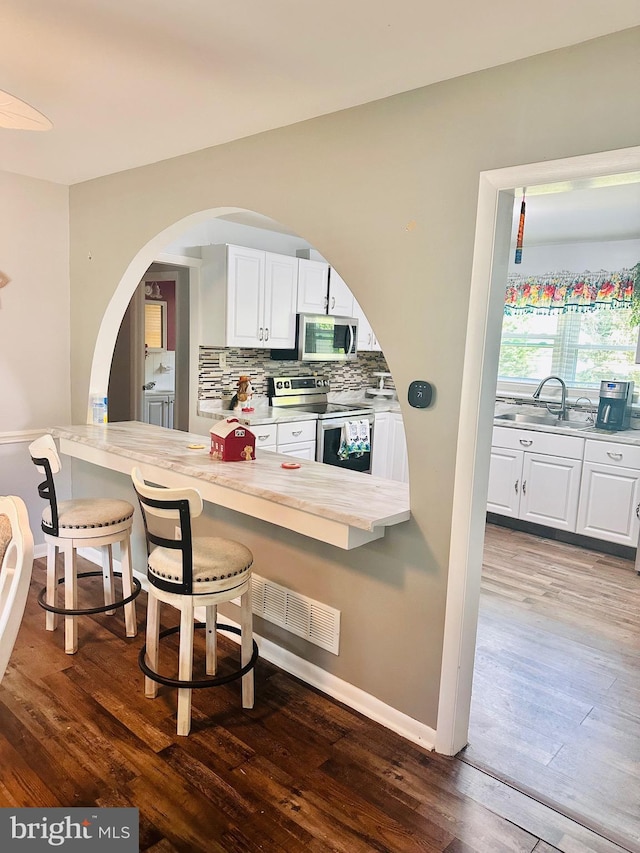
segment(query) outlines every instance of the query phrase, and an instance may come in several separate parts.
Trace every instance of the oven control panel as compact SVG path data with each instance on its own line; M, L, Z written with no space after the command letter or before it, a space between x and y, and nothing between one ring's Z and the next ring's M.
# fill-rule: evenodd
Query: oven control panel
M280 376L268 378L268 396L271 398L295 394L299 395L323 393L328 393L330 384L328 379L314 376L307 375L305 376Z

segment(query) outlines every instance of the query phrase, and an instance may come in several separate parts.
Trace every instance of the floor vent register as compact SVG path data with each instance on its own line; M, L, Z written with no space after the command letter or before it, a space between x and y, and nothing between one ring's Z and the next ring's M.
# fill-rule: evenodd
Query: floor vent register
M336 609L253 574L252 579L253 613L267 620L314 644L335 654L339 654L340 611Z

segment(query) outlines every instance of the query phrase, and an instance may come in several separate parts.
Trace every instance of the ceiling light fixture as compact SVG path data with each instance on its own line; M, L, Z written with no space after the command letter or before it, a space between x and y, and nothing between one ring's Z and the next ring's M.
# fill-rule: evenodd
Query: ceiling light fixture
M23 101L0 89L0 128L20 130L45 131L52 129L52 122L37 110Z

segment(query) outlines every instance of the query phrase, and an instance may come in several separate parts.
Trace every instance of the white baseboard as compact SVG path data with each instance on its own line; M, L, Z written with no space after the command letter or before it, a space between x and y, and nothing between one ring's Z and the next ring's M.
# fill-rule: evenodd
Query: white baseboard
M368 693L258 635L254 635L259 647L261 657L285 671L381 725L395 732L406 739L428 750L435 750L436 730L395 709ZM100 551L95 548L79 549L80 554L91 562L101 565ZM147 575L133 571L145 591L147 588ZM196 608L196 617L201 621L205 621L204 608ZM235 642L239 642L239 636L231 632L222 632ZM240 626L226 617L228 623L235 627ZM118 562L114 560L114 570L120 571Z

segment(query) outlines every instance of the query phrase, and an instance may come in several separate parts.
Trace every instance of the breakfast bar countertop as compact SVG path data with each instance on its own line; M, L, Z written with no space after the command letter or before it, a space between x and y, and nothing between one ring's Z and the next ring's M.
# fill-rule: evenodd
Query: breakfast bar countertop
M291 456L258 450L256 460L237 462L220 462L209 457L209 437L136 422L121 422L104 425L59 426L51 430L64 454L129 475L136 464L147 479L167 487L194 486L200 491L204 500L256 517L345 549L350 549L382 537L387 527L410 519L409 485L303 459L296 469L283 468L282 463L291 463Z

